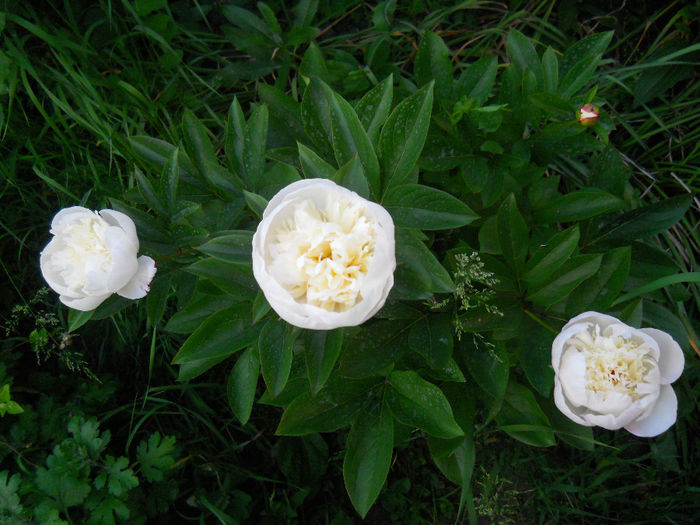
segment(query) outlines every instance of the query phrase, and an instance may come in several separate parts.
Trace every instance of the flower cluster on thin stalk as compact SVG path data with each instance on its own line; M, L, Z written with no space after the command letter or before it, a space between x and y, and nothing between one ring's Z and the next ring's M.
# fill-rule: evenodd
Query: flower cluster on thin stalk
M491 315L504 316L498 307L491 302L495 294L494 288L499 282L492 272L485 269L484 263L476 251L469 254L464 253L455 255L455 259L457 268L454 274L455 288L454 295L458 305L458 311L463 313L476 309L482 309ZM455 321L456 333L459 339L464 329L459 315L457 315Z

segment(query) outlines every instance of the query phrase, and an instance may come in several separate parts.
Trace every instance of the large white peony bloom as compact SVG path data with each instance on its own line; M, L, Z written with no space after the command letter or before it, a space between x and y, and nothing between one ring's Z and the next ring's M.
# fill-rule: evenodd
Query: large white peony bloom
M326 179L308 179L295 182L284 188L271 199L254 235L252 256L254 275L270 305L284 320L298 327L321 330L329 330L337 327L358 325L371 317L382 307L393 284L393 275L396 265L393 221L385 209Z
M106 209L98 213L82 207L76 206L60 210L52 220L50 233L54 236L41 253L40 264L42 275L51 288L60 294L60 301L74 310L91 311L114 293L130 299L137 299L145 296L149 290L149 285L156 271L154 260L147 256L137 257L139 242L133 221L126 215L118 211Z
M554 399L557 406L567 417L579 424L587 426L599 426L611 430L623 428L638 436L651 437L662 433L676 422L677 400L671 385L681 374L684 367L684 355L678 343L665 332L652 328L635 329L608 315L595 312L585 312L569 320L552 344L552 363L555 373Z

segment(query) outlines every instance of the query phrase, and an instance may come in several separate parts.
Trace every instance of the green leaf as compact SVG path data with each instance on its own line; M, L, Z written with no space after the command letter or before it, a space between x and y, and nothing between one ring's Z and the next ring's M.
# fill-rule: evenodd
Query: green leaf
M543 90L548 93L555 93L557 90L559 78L558 65L558 61L557 56L552 47L548 46L542 57L543 86Z
M332 90L321 80L316 78L312 78L303 95L301 106L301 118L305 132L317 148L317 150L324 159L329 160L334 158L331 140L332 135L330 106L331 100L334 96Z
M255 193L249 192L244 190L243 194L247 205L260 220L269 201L262 196Z
M509 364L506 351L502 343L476 346L477 339L464 334L459 343L459 354L465 362L467 369L480 388L495 399L499 399L504 396L508 382L509 372Z
M136 154L143 162L159 171L164 170L174 155L178 148L173 145L162 140L147 136L133 136L128 139L130 144ZM187 156L180 152L178 166L178 173L181 178L184 175L194 175L197 171Z
M197 247L198 250L210 256L225 262L246 265L252 264L252 242L253 232L245 230L241 230L231 232L221 236L216 237Z
M68 332L72 332L76 330L88 322L92 317L95 311L96 310L86 311L88 312L70 309L68 315Z
M326 62L320 49L316 42L310 42L299 67L299 73L305 77L311 78L315 77L328 83L330 76Z
M410 325L406 320L396 321L378 320L363 326L360 330L351 335L347 331L345 334L340 364L340 373L345 376L357 378L361 378L379 374L403 356L408 350L406 342Z
M416 184L405 184L391 188L383 199L383 204L393 217L396 226L433 230L457 228L468 224L477 218L476 214L464 203L446 192L427 186Z
M404 299L425 299L430 298L432 293L451 293L454 289L454 284L449 274L436 258L430 249L423 242L421 238L425 238L421 232L397 227L396 234L396 249L397 269L395 273L395 283L392 294Z
M579 285L571 294L571 298L567 303L567 312L574 315L586 310L607 311L611 305L618 303L612 303L625 285L630 271L631 261L631 249L628 245L606 252L603 256L600 267L597 273Z
M501 409L497 415L496 420L500 428L516 439L532 446L554 446L556 442L547 417L539 406L532 392L523 386L511 381L507 389Z
M262 185L262 179L265 163L265 157L268 129L268 110L266 105L260 105L255 108L247 123L244 134L244 145L242 159L245 171L244 173L247 186L257 191Z
M383 172L384 186L393 185L398 185L405 181L413 170L424 146L431 118L433 98L433 83L431 82L403 101L394 108L382 129L379 139L379 156Z
M595 188L585 188L564 195L555 199L547 206L538 210L535 215L538 220L545 223L558 222L569 222L582 220L621 209L625 206L625 202L605 191Z
M595 446L593 427L590 427L577 424L563 414L556 406L552 400L547 400L540 405L540 407L548 418L555 435L568 444L577 448L590 452L594 450Z
M308 331L305 341L305 355L310 387L313 394L318 393L325 383L330 375L340 354L343 340L343 332L341 328L329 331Z
M243 348L251 345L257 338L260 326L251 326L249 320L245 320L244 316L249 311L247 306L236 305L222 310L210 316L185 342L173 359L172 364L189 365L181 368L178 380L184 381L194 378Z
M347 164L356 154L361 163L372 193L377 197L380 193L380 184L379 163L370 139L351 105L339 95L334 94L330 101L331 131L332 144L335 157L339 165Z
M343 475L346 489L355 508L363 519L379 494L388 474L391 463L394 439L393 420L387 408L382 404L378 404L372 409L368 411L354 423L348 436L343 467Z
M412 350L424 356L430 367L434 369L438 369L446 367L452 355L453 349L453 330L450 316L446 314L431 315L412 326L409 332L408 343Z
M318 178L333 179L336 173L336 169L330 164L317 155L313 150L298 142L297 144L299 152L300 163L306 179Z
M134 175L137 181L139 190L147 205L155 211L157 215L163 216L167 216L168 213L166 204L161 200L161 196L154 188L149 179L145 177L141 171L136 167L134 170Z
M537 53L531 40L516 29L511 29L508 34L506 43L509 57L511 61L511 66L517 67L522 74L527 70L532 71L535 75L537 86L541 88L543 84L542 66Z
M277 435L303 435L315 432L331 432L350 425L360 411L365 405L372 389L379 384L380 378L368 378L359 380L343 378L328 383L314 396L308 390L293 400L285 409L276 432Z
M416 55L414 66L414 70L417 86L424 86L434 80L437 99L448 105L452 99L453 67L450 58L450 52L441 37L431 31L426 31L421 39Z
M527 300L546 308L564 299L582 282L597 272L602 261L602 255L590 254L573 257L566 262L555 274L550 281L541 287L530 290L527 296Z
M622 244L628 244L632 241L644 237L650 237L667 230L681 219L689 207L692 200L692 195L680 195L638 208L624 214L612 221L602 225L598 236L588 243L616 247Z
M521 335L518 344L518 354L521 366L530 383L542 397L549 397L554 379L554 374L551 364L551 353L552 343L556 335L538 323L526 316L520 329Z
M449 402L440 389L436 386L424 380L415 371L395 371L390 374L388 380L390 387L386 392L386 400L391 411L396 419L407 425L420 428L430 435L443 438L453 438L465 434L455 420Z
M573 254L577 247L580 236L578 225L574 225L563 231L557 233L553 236L542 246L538 248L527 262L523 278L528 287L534 287L547 281L569 258Z
M287 382L291 369L293 354L293 347L298 331L282 320L270 319L265 324L260 332L258 340L258 346L261 369L265 383L273 398L282 392Z
M529 229L518 209L514 195L510 194L508 198L503 202L498 211L497 220L499 243L507 263L510 264L517 274L521 271L527 252L529 241Z
M242 109L236 97L235 96L229 108L225 131L225 138L224 147L226 156L229 164L239 175L243 175L245 171L243 160L244 138L246 126L245 117ZM258 87L262 90L263 84Z
M230 263L214 258L205 258L192 264L186 268L187 271L196 275L210 279L219 288L230 295L248 300L253 300L258 290L257 284L249 267L242 265Z
M368 182L364 174L363 168L358 156L355 155L335 173L333 180L338 184L357 193L363 197L369 199L370 195L370 190Z
M229 406L235 417L244 425L248 422L251 414L255 396L259 373L259 361L257 348L251 347L241 354L228 377L226 389Z
M94 481L96 487L101 488L107 484L108 490L111 495L118 497L140 484L132 469L128 468L129 464L129 460L125 457L114 458L113 456L107 454L104 464L104 470Z
M498 66L498 60L494 57L484 57L469 65L463 72L459 78L455 87L455 92L456 98L464 96L475 99L480 106L486 101L492 90L497 76Z
M176 461L174 457L176 438L173 436L161 436L158 431L149 436L148 441L144 440L139 443L136 454L140 467L140 473L150 482L162 481L164 476L165 471L171 469Z
M561 95L568 99L574 95L590 81L600 62L601 58L613 35L612 31L604 33L595 34L575 43L565 53L561 62L560 83L559 87Z
M158 326L164 314L167 304L167 300L170 294L171 275L167 273L159 275L157 273L155 277L151 282L149 291L146 300L146 310L148 320L151 326Z
M19 473L14 474L8 478L9 473L7 470L0 472L0 515L5 515L9 513L11 515L17 515L21 512L23 508L20 502L20 498L18 494L19 485L21 481L21 477Z
M378 142L380 130L390 113L393 97L393 75L391 74L375 86L363 96L357 104L355 110L360 121L366 130L371 143L378 147Z
M194 294L184 307L173 315L165 326L165 330L176 333L187 334L193 331L210 315L222 309L240 301L240 299L225 294L217 287L207 280L199 280L197 284Z

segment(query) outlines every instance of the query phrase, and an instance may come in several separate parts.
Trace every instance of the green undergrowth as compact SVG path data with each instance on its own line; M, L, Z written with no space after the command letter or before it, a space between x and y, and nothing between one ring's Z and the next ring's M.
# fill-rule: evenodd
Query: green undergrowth
M598 225L590 214L675 202L690 210L670 228L651 228L650 249L634 244L643 261L621 292L643 291L621 302L625 318L670 327L686 350L686 371L678 384L679 420L669 432L648 441L599 429L591 436L560 436L555 446L532 448L517 430L506 433L482 394L475 406L474 469L464 491L455 483L454 466L434 464L435 445L410 425L395 422L387 481L364 519L369 523L451 523L469 520L490 523L588 523L594 520L633 523L682 523L698 513L698 383L700 289L696 278L670 279L644 291L653 279L697 272L700 108L697 76L700 48L697 7L687 2L636 2L620 7L608 2L449 2L424 0L370 4L352 1L228 2L66 0L62 2L0 2L0 265L4 292L0 298L0 388L0 402L15 402L24 411L8 410L0 420L0 518L11 523L146 523L354 523L360 519L346 492L343 470L348 431L277 435L284 400L240 407L230 393L233 361L192 373L189 382L173 360L201 319L180 319L180 327L166 324L194 293L217 295L179 267L196 262L201 231L169 230L182 246L155 242L170 203L152 199L142 180L161 181L193 160L194 128L211 143L216 160L245 173L226 146L234 98L247 122L262 122L262 107L268 108L267 163L300 163L296 143L309 130L295 129L285 112L285 101L302 101L312 76L353 104L390 75L395 104L423 87L434 95L432 127L466 144L479 143L485 158L496 159L502 146L488 134L534 110L561 121L574 119L552 100L538 99L539 107L504 107L491 95L500 82L466 100L452 99L446 86L480 59L501 79L514 61L513 46L529 38L540 61L549 46L559 59L579 39L614 30L591 80L561 99L600 102L604 117L599 127L586 131L591 148L558 157L543 147L536 155L549 180L560 176L558 187L541 189L543 199L594 185L607 191L602 209L565 217L582 224L574 245ZM38 253L47 242L49 221L58 209L76 204L99 209L120 204L135 210L146 250L164 257L149 297L138 304L110 300L88 321L61 307L38 272ZM459 288L453 303L418 305L437 325L459 310L462 334L459 344L512 360L515 354L473 335L475 313L490 308L497 265L482 273L465 245L454 251L457 233L431 230L411 240L422 246L427 238ZM531 194L509 202L504 188L487 198L478 180L456 181L456 168L427 169L439 159L423 149L420 182L453 192L481 215L554 217L522 205L536 201ZM215 205L189 217L203 231L255 228L254 204L240 197L229 208ZM534 296L534 313L548 323L566 320L570 308L547 310L559 297ZM492 228L480 226L467 241L493 260L507 255L487 243ZM518 368L517 377L545 407L545 380ZM197 186L184 176L177 191L197 203ZM253 384L252 396L265 399L267 378ZM306 141L323 157L324 139ZM222 298L205 315L233 304ZM164 198L168 187L163 181L152 193ZM260 187L254 190L269 199L274 187ZM524 55L517 66L526 69L531 56ZM465 135L469 118L478 132ZM609 138L609 149L595 149Z

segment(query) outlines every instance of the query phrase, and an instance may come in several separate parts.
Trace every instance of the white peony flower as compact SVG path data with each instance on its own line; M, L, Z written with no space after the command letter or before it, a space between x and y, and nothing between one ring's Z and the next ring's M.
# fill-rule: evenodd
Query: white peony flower
M106 209L98 213L82 207L76 206L60 210L52 220L50 233L54 236L42 252L40 258L40 267L44 278L52 289L57 292L62 303L76 310L87 311L93 310L113 293L131 299L137 299L145 296L149 290L149 285L156 271L154 260L147 256L137 257L139 242L133 221L126 215L118 211Z
M293 183L284 188L271 199L253 238L253 269L255 277L269 303L281 318L298 327L322 330L329 330L337 327L358 325L371 317L382 307L393 284L393 275L396 265L393 221L385 209L326 179L308 179Z
M552 344L552 363L555 373L554 399L559 410L576 423L586 426L599 426L611 430L623 428L638 436L651 437L662 433L676 422L677 400L671 385L681 374L684 367L684 355L678 343L665 332L652 328L635 329L608 315L595 312L585 312L569 320Z

